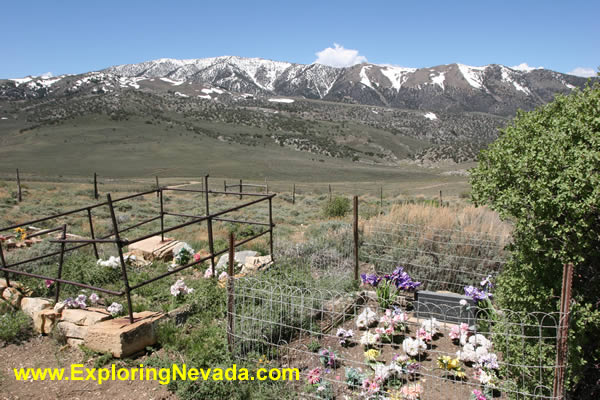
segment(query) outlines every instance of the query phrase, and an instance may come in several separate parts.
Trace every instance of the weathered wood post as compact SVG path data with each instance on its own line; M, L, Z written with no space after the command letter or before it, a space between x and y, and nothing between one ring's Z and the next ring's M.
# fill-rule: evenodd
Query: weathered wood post
M353 228L354 250L354 278L357 282L359 279L359 246L358 223L358 196L355 195L353 199Z
M164 233L164 193L162 189L159 189L160 194L159 198L160 208L160 214L161 234L161 242L165 242Z
M272 197L269 197L269 227L270 243L270 247L271 261L274 261L274 254L273 250L274 246L273 231L274 226L273 222L272 211Z
M566 367L568 352L568 337L569 327L570 307L572 286L573 268L573 263L568 263L563 265L563 275L561 291L559 330L557 340L556 367L553 385L553 398L558 399L563 399L565 394Z
M333 201L332 200L332 193L331 184L329 184L329 202Z
M134 322L133 311L131 299L131 289L129 283L127 274L126 265L123 254L123 243L121 240L119 232L118 225L111 196L109 192L107 195L107 201L109 206L110 214L113 226L115 239L115 244L116 244L120 261L121 267L122 276L125 288L125 292L127 300L129 317L129 322L132 323Z
M235 257L234 234L230 232L229 239L229 254L228 277L227 290L228 294L227 309L227 321L228 319L227 337L228 345L230 353L233 353L234 349L234 337L235 333L234 328L234 312L235 308L234 279L234 263Z
M443 206L442 191L441 189L439 192L439 206L441 207Z
M240 193L240 200L243 199L243 183L241 178L240 181L239 185Z
M22 191L20 179L19 169L17 167L16 172L17 181L18 191L18 202L22 202Z
M211 260L211 266L212 276L216 278L215 264L214 245L212 225L212 218L208 217L207 221L207 225L209 244L209 248ZM205 197L205 216L210 216L209 205L209 190L208 181L209 175L204 176L204 183L205 191L204 189Z
M156 192L157 197L158 199L160 195L159 188L160 190L159 180L158 176L155 176L156 182L156 186L157 194Z
M227 192L227 187L226 180L224 180L224 192Z
M296 205L295 204L295 198L296 192L295 187L295 183L293 184L292 199L292 204Z
M383 213L383 186L381 186L380 189L380 214Z
M94 174L94 197L97 201L99 197L97 183L97 175L95 171Z

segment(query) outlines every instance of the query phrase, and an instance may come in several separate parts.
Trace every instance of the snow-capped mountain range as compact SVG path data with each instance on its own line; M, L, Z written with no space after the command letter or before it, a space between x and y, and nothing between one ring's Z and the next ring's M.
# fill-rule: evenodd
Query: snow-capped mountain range
M98 94L127 89L142 90L175 90L182 97L196 97L213 100L224 92L244 96L283 96L408 109L449 112L474 111L506 116L514 114L517 109L529 109L552 100L557 93L567 93L576 87L583 87L587 79L539 68L509 67L495 64L477 67L460 64L451 64L419 69L375 64L360 64L345 68L339 68L316 64L307 65L261 59L226 56L213 58L181 60L164 58L135 64L118 65L99 71L78 75L65 75L58 77L32 77L0 81L0 98L27 98L87 91Z

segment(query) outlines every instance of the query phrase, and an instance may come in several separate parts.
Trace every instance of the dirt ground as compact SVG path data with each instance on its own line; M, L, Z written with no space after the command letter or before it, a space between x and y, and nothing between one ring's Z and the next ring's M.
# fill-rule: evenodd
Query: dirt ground
M67 376L71 364L81 364L85 357L81 350L68 347L62 347L49 337L36 337L19 345L13 344L0 348L0 400L8 400L25 399L29 400L46 399L50 400L61 399L102 399L171 400L177 398L158 382L138 381L107 381L99 385L94 381L17 381L14 375L13 368L25 367L48 368L65 368L65 376ZM90 359L83 365L88 368L93 368L95 359ZM143 362L143 357L136 361ZM104 366L110 368L110 365Z

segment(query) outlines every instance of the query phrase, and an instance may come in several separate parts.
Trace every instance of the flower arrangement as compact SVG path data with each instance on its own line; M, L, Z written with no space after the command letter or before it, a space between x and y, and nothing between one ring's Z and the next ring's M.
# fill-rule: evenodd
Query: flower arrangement
M315 393L316 391L317 398L327 400L333 400L334 399L334 395L332 386L330 382L324 381L316 385L316 388Z
M452 373L453 376L459 379L463 379L466 378L466 374L460 365L460 362L458 358L452 358L448 356L440 356L437 360L438 367L448 372Z
M381 336L378 334L374 334L368 331L364 332L360 339L360 344L364 346L366 347L364 348L370 348L380 344L381 340Z
M474 301L478 302L486 300L492 297L492 295L490 292L493 287L493 285L491 281L492 277L490 274L485 279L480 282L481 289L475 287L471 285L464 288L465 294L466 296L471 297Z
M494 370L490 370L486 371L486 370L482 368L478 368L474 374L474 378L480 382L483 386L489 388L493 388L497 387L498 383L498 378Z
M173 250L173 254L174 258L173 257L174 264L182 266L188 264L192 259L195 253L193 248L184 242L182 246Z
M456 344L460 342L464 338L465 342L471 331L469 325L466 323L461 323L460 325L456 325L452 326L452 327L449 334L450 339Z
M361 372L359 369L354 368L350 367L351 368L346 368L345 373L345 381L347 385L351 388L353 388L361 386L363 381L364 381L365 377Z
M400 392L402 400L416 400L420 399L423 392L423 388L421 384L417 383L411 383L405 385L401 387Z
M486 396L479 390L478 389L474 389L471 394L470 399L471 400L488 400Z
M421 365L420 363L413 359L408 357L407 355L395 355L391 360L401 369L402 373L409 375L409 378L414 378L416 374L420 371Z
M84 309L87 307L86 302L87 298L85 295L81 294L74 299L70 297L65 300L64 303L66 308L75 309L77 308Z
M307 380L309 384L313 385L317 384L321 382L321 369L318 367L313 369L308 372Z
M192 288L188 288L183 279L178 279L176 283L171 286L170 291L173 296L177 298L180 298L185 295L192 293L195 290Z
M23 228L19 227L14 229L15 235L15 239L21 241L22 241L26 240L27 236L26 230Z
M389 309L386 310L384 315L380 318L379 323L384 326L376 328L375 332L381 335L383 339L390 341L394 335L404 333L407 327L406 323L409 317L397 307L393 311Z
M350 330L346 330L342 328L339 328L336 333L336 337L340 338L339 339L339 343L342 347L346 347L350 344L349 343L348 339L352 338L354 334L353 330L349 329Z
M380 377L374 377L372 378L365 378L362 383L362 388L364 392L365 397L369 398L375 396L379 393L382 388L383 383Z
M92 293L89 297L89 300L92 305L96 305L99 301L99 297L96 293Z
M416 289L422 283L413 281L409 274L405 272L403 267L399 265L391 274L387 274L382 277L380 277L375 274L361 274L361 279L364 285L369 285L376 288L377 297L380 307L387 309L394 303L398 295L398 290L403 290L408 291Z
M369 363L375 362L380 355L381 355L381 351L376 349L370 349L366 351L365 352L364 354L366 362Z
M360 329L366 329L372 325L377 322L377 314L368 307L367 306L358 316L356 322L356 326Z
M440 325L436 318L432 318L430 319L422 322L421 327L425 332L433 337L434 337L439 333L439 329Z
M416 338L417 339L411 338L406 338L402 343L403 349L407 355L411 356L415 356L420 355L427 349L427 345L422 339Z
M319 352L319 359L322 365L326 367L336 368L337 360L337 356L335 352L330 349L321 349Z
M114 317L116 317L123 313L123 307L121 304L114 302L108 307L107 306L107 311Z

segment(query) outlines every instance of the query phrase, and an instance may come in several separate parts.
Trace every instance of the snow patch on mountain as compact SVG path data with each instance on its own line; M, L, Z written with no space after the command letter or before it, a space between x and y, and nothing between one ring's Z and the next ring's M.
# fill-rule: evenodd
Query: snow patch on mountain
M201 91L206 94L209 95L212 93L220 94L224 93L224 91L220 89L215 88L207 89L209 88L205 88L201 90Z
M372 89L374 89L368 76L367 75L366 71L370 69L372 67L370 66L365 66L361 68L360 75L361 80L360 83Z
M406 81L408 79L408 75L416 71L416 68L410 68L390 66L386 66L381 69L381 73L389 80L391 84L394 89L399 90Z
M161 77L160 80L165 82L168 83L172 84L174 86L178 86L183 84L184 82L183 80L179 81L168 79L170 78Z
M444 89L445 73L444 74L443 72L436 76L433 76L432 79L432 83L435 84L439 85L442 89ZM433 74L429 75L432 76Z
M425 114L424 117L431 120L436 120L438 119L437 115L432 112L429 112Z
M514 86L517 91L521 91L527 95L531 95L531 91L527 88L523 86L512 76L515 72L511 72L508 68L502 67L501 68L502 80L505 82L510 83Z
M284 98L271 98L267 101L271 102L282 103L292 103L296 100Z
M487 67L477 67L469 66L461 64L457 64L460 71L463 76L469 84L473 87L477 89L483 89L483 74L486 68Z

